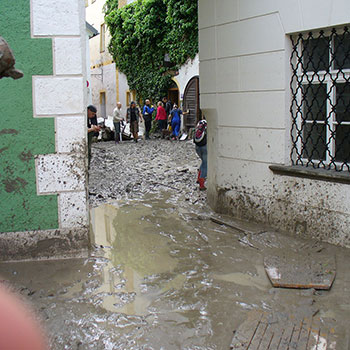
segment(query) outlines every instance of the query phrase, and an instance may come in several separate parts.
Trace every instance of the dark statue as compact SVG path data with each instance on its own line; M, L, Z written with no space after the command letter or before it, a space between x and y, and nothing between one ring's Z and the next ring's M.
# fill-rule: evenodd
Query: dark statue
M14 79L18 79L23 77L23 75L22 71L15 69L14 64L15 66L15 59L13 53L8 44L3 37L0 36L0 79L4 77L10 77Z

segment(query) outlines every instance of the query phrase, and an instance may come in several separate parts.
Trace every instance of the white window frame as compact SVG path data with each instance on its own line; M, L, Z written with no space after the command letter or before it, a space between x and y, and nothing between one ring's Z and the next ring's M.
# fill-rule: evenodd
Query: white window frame
M338 124L343 126L348 125L350 126L350 121L342 121L340 124L336 119L336 113L331 109L336 103L336 88L337 84L345 83L346 81L350 79L350 68L340 69L334 69L334 60L332 61L332 55L334 51L334 40L332 40L329 47L329 62L333 62L329 73L323 70L324 71L311 71L303 74L301 71L301 67L299 65L297 76L300 82L297 84L300 86L306 86L312 84L326 84L326 92L331 96L327 100L326 115L324 121L317 121L317 124L326 124L327 115L329 116L328 121L330 128L326 128L326 148L326 156L325 160L319 159L310 159L301 157L301 162L308 163L311 161L315 163L323 163L330 166L331 157L335 158L336 146L336 139L330 136L335 131ZM298 130L301 130L301 138L297 136L297 141L296 143L299 154L303 154L302 140L304 131L301 129L302 121L300 113L296 121L297 123ZM301 91L299 91L296 96L298 105L301 105L303 97ZM298 48L298 55L301 57L303 48L301 41ZM331 33L330 31L325 31L324 37L329 37ZM311 77L316 74L319 78L314 81ZM335 162L335 166L340 166L344 162ZM313 120L305 121L305 123L313 124ZM303 37L307 40L307 33Z

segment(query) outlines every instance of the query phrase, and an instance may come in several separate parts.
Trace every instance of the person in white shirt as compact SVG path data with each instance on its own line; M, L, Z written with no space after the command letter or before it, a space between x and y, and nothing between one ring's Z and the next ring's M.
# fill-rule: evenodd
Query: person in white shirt
M115 131L115 140L116 144L120 142L118 141L121 141L121 122L125 120L124 119L122 111L122 104L119 102L117 102L117 105L113 112L113 120Z

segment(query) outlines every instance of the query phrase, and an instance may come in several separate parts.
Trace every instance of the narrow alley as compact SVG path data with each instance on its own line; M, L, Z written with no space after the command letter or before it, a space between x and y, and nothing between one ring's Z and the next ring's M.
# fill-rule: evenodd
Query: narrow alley
M1 283L8 285L31 303L49 336L52 350L73 349L124 349L228 349L238 329L254 312L273 313L277 315L295 315L318 320L318 340L331 334L336 344L336 349L349 349L349 314L350 278L347 271L350 261L348 250L330 245L285 235L255 224L241 222L214 213L206 204L206 194L198 190L195 182L198 160L191 141L173 142L162 140L136 143L127 142L117 145L112 142L94 144L89 183L91 211L90 221L92 250L88 256L57 261L40 261L0 263ZM264 269L264 258L282 253L286 256L297 254L300 258L312 254L336 255L337 273L335 281L330 291L273 288ZM324 345L323 349L333 349L334 343ZM220 221L230 224L220 226Z

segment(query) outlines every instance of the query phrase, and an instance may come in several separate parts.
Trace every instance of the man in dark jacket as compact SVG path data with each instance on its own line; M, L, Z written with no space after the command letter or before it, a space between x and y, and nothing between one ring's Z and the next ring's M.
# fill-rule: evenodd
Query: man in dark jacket
M166 109L167 118L169 118L171 113L172 107L173 105L171 101L166 98L168 97L164 97L162 100L164 105L165 111Z
M127 109L126 120L128 122L130 122L130 131L133 135L134 141L136 144L138 141L139 121L140 118L142 118L140 110L136 106L136 102L132 101L129 108Z

